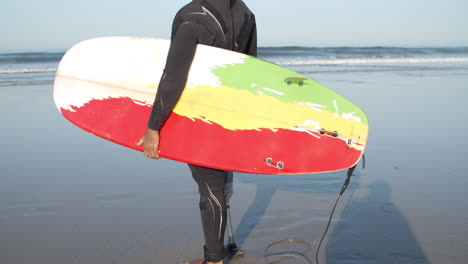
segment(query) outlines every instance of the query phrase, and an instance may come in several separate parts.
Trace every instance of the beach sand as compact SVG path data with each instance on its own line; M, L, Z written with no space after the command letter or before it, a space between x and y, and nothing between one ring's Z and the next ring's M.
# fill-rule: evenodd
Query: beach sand
M0 87L0 125L0 264L142 263L181 263L201 257L203 243L196 186L185 164L167 160L148 160L142 153L119 146L82 131L61 117L54 105L52 97L53 85ZM468 131L468 109L464 106L468 95L468 73L467 69L444 71L402 71L307 74L314 79L346 96L366 111L370 121L370 136L366 153L366 168L358 167L347 190L339 202L330 228L320 251L320 263L413 263L468 263L468 201L465 197L468 180L468 143L464 138ZM246 251L246 255L226 262L234 264L265 263L264 252L270 243L286 239L303 240L312 246L304 255L315 264L315 252L346 175L346 171L321 174L287 176L234 174L234 195L230 202L233 227L237 244ZM270 252L300 251L304 246L281 243L272 247ZM281 263L307 263L296 258Z

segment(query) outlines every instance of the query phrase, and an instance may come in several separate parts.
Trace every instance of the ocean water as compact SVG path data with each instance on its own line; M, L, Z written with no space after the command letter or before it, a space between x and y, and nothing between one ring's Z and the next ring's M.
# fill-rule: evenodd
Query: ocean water
M407 48L397 47L259 47L258 52L258 57L289 68L306 75L317 73L334 73L368 71L409 71L432 70L447 70L468 69L468 47ZM66 51L55 51L51 52L0 52L0 86L41 84L48 84L53 82L57 66Z
M317 73L341 73L345 72L382 71L443 70L452 69L467 69L468 65L468 47L462 47L418 48L386 47L329 47L325 48L301 47L265 47L259 49L259 57L266 60L276 63L294 70L305 75Z
M56 69L60 61L64 54L64 52L22 52L20 53L0 53L0 86L17 85L43 84L52 83L54 79Z

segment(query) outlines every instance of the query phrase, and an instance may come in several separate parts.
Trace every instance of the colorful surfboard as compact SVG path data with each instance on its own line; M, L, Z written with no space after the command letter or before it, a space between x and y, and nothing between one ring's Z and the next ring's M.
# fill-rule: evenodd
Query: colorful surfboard
M324 172L346 169L357 163L364 152L368 134L368 121L364 111L344 97L309 78L281 66L247 55L202 45L198 45L196 53L183 94L171 115L161 130L160 155L166 158L209 167L246 173L269 174L291 174ZM141 147L136 144L144 132L165 63L170 40L129 37L106 37L88 40L77 44L66 53L57 69L54 87L54 100L61 114L76 126L105 139L141 151Z

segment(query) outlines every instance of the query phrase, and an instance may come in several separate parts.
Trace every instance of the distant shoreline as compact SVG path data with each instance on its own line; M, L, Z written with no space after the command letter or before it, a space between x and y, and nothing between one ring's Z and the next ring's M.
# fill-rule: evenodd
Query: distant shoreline
M259 46L257 50L280 49L293 49L297 48L314 49L375 49L466 49L468 52L468 46L462 45L454 45L436 46L428 45L430 46L422 45L387 45L389 46L381 45L364 45L360 46L358 45L354 46L330 45L306 45L302 46L298 45L267 45L263 46ZM11 54L34 53L64 53L72 47L67 48L35 49L0 49L0 54Z

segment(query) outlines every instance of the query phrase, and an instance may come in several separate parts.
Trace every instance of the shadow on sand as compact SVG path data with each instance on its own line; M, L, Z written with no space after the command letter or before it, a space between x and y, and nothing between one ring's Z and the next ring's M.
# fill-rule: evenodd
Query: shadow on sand
M326 249L327 263L356 263L365 264L369 263L390 264L396 263L401 264L421 264L429 262L416 238L413 234L407 220L403 214L395 205L392 201L392 194L390 185L381 180L377 180L368 186L368 192L364 197L352 199L347 205L341 219L332 232Z
M329 230L321 250L319 259L320 263L357 263L361 264L370 263L377 263L381 264L390 263L410 263L414 264L429 263L418 242L414 236L404 216L392 202L390 185L382 181L376 181L366 186L361 185L360 169L356 171L346 192L351 193L369 190L362 198L354 198L349 200L341 215L333 219L337 223ZM309 193L328 195L338 194L346 177L346 171L309 175L260 175L236 174L235 179L243 183L255 184L256 189L255 198L242 218L234 233L238 247L242 248L246 240L256 227L265 214L276 191L285 190L290 192ZM282 263L304 263L293 259ZM321 237L313 237L309 241L319 240ZM236 263L237 261L229 260L225 263ZM314 259L309 263L316 263ZM313 249L315 255L315 245Z

